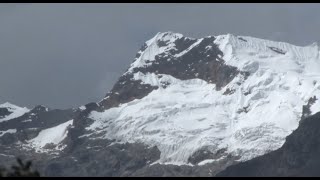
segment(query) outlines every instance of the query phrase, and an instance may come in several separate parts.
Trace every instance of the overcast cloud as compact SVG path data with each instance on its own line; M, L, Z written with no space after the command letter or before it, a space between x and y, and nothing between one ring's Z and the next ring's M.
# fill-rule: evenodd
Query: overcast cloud
M0 103L8 101L18 105L31 107L41 104L54 108L63 108L76 107L86 103L100 100L111 88L121 74L128 68L136 53L144 42L154 36L157 32L170 31L178 32L191 37L201 37L209 35L216 35L230 33L237 35L245 35L292 43L298 45L307 45L320 40L320 13L319 4L0 4Z

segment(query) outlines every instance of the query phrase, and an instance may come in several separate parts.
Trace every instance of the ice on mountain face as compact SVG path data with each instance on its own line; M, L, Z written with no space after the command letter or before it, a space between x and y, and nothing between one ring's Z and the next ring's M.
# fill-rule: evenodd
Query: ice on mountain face
M89 116L96 121L87 129L99 133L104 132L104 137L117 140L121 142L141 142L151 146L156 145L161 152L160 163L171 164L188 164L188 158L195 152L203 147L208 147L210 151L215 152L223 148L227 149L227 153L240 156L242 161L250 159L281 147L287 135L297 128L302 114L302 106L307 104L310 97L316 96L320 100L320 64L318 47L314 45L303 47L294 46L286 43L269 41L245 36L237 37L229 34L217 36L215 42L223 53L223 59L227 65L237 67L240 71L249 72L249 76L245 78L240 74L218 92L215 85L199 79L179 80L167 74L162 74L135 72L133 76L134 80L139 80L144 84L161 87L153 91L143 98L134 100L116 107L100 112L93 111ZM319 111L320 104L318 99L311 107L312 114ZM162 88L162 84L166 84L166 88ZM229 89L231 93L225 93ZM190 47L198 48L196 45ZM151 40L148 45L152 45Z
M28 142L30 146L39 151L43 151L43 148L48 144L52 144L57 145L67 137L68 132L67 128L71 125L73 124L73 120L70 120L66 122L54 127L43 130L38 134L38 136L33 139L29 140Z
M229 34L227 35L223 35L217 36L215 42L224 53L224 60L229 64L242 69L243 64L249 61L271 61L268 59L285 59L282 65L311 65L314 63L318 64L319 61L315 62L309 62L319 59L319 49L317 45L306 46L306 47L295 46L288 43L281 42L277 42L256 38L245 36L240 36L247 41L240 40L239 37ZM285 54L279 53L271 49L278 49L281 51L286 52ZM278 67L282 72L284 67ZM276 65L273 63L267 63L270 65ZM304 62L308 60L308 63ZM248 58L246 60L243 58Z
M6 121L19 117L30 111L28 108L24 107L19 107L10 103L7 102L3 104L0 104L0 108L7 108L10 113L10 114L4 117L0 118L0 123Z

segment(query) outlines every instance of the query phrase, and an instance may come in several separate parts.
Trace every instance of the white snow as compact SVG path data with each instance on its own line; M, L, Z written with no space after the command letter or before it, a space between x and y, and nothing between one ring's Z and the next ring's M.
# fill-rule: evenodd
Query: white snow
M148 84L152 86L157 86L161 88L163 84L168 83L170 84L178 82L179 80L169 75L163 74L159 74L157 75L153 73L150 73L144 74L140 72L138 72L134 74L133 79L136 80L141 80L142 82L142 84Z
M314 73L318 74L320 68L318 59L319 59L319 48L317 44L313 44L309 46L302 47L293 45L283 42L278 42L245 36L240 36L248 42L241 41L238 37L231 34L216 36L215 42L224 53L223 59L229 64L240 68L241 69L245 63L252 62L258 62L272 66L275 70L284 71L283 67L288 69L300 67L305 68L304 65L308 66L306 70L312 70L308 73ZM283 55L273 51L268 47L273 47L278 48L287 53ZM280 65L289 65L289 67L284 67Z
M67 128L68 126L72 125L73 121L74 120L70 120L66 122L54 127L43 130L39 133L37 137L28 141L30 146L40 151L41 151L44 146L51 143L55 145L58 145L61 141L65 139L68 133Z
M25 120L20 122L31 122L32 120L33 119L29 119Z
M174 56L176 57L180 57L187 53L188 52L192 49L196 47L197 46L202 42L203 38L199 39L188 48L185 50Z
M207 159L205 160L204 160L198 163L199 166L203 165L217 161L214 159Z
M314 113L320 112L320 97L318 97L315 103L311 105L310 111L311 109L311 115L316 114Z
M182 38L183 36L182 34L170 32L167 32L163 33L156 33L158 34L146 42L147 48L142 52L140 51L138 52L142 54L137 58L135 60L131 65L131 66L127 72L127 73L132 72L133 68L148 66L151 62L155 60L155 56L158 55L162 53L168 53L168 51L172 49L176 49L175 46L174 42L178 39ZM159 41L157 40L161 40L167 43L167 45L160 48L157 42ZM146 61L150 61L149 63Z
M86 109L86 107L85 106L81 106L78 108L82 111Z
M211 146L212 151L227 147L229 152L236 154L241 151L244 160L265 153L267 150L279 148L288 134L297 127L304 101L300 99L290 98L286 99L280 97L285 96L294 96L294 92L282 90L275 92L274 90L279 83L276 81L267 83L269 78L261 78L261 84L269 85L264 87L255 87L258 84L252 84L257 80L255 76L251 76L243 85L246 89L257 88L251 95L244 96L240 87L234 94L227 96L222 95L223 91L215 91L215 85L209 84L202 80L196 79L182 81L168 75L162 75L162 78L166 78L171 80L172 84L165 89L161 89L152 92L147 96L140 100L135 100L119 107L110 109L102 113L96 112L91 113L91 117L97 121L89 128L97 132L104 131L106 132L105 138L113 138L127 142L143 142L150 145L157 145L161 152L161 162L176 164L186 163L189 156L198 149L204 146ZM149 83L153 85L158 85L161 80L157 75L153 74L144 75L140 72L139 78L145 83ZM237 113L238 110L248 105L250 103L250 109L248 113ZM241 81L241 77L237 77L230 85L236 86L236 82ZM298 90L293 88L290 90Z
M4 117L0 118L0 123L6 121L19 117L30 111L28 108L24 107L20 107L7 102L3 104L0 104L0 108L7 108L9 112L13 112L12 113Z
M133 78L147 84L160 87L143 98L135 100L107 110L103 112L92 112L89 117L96 121L87 129L97 133L104 132L104 138L116 139L121 142L142 142L151 146L156 145L161 152L160 163L169 164L188 164L187 159L195 152L203 147L207 147L210 151L215 152L222 148L227 148L228 153L241 156L241 162L250 159L281 147L288 135L297 128L302 112L302 106L307 104L309 98L315 95L319 99L310 107L313 114L320 110L320 63L318 46L314 44L304 47L295 46L287 43L270 41L241 35L247 42L240 40L235 36L230 34L217 36L215 42L223 52L226 64L234 66L240 70L250 72L250 76L245 80L243 76L239 75L222 90L217 91L214 84L209 84L201 79L179 80L169 75L137 72ZM153 60L157 53L166 51L166 48L175 48L169 45L161 48L157 47L155 41L161 38L161 34L157 34L154 38L147 42L148 48L131 66L131 70L134 67L140 67L146 65L145 60ZM278 53L272 50L267 46L281 49L285 54ZM235 90L232 94L222 95L227 88ZM188 50L196 47L201 40L197 40ZM179 33L175 36L171 34L169 40L180 37ZM215 161L213 160L204 160L200 165ZM169 83L168 87L162 88L164 82ZM177 56L182 56L186 52L182 52ZM248 112L244 112L245 106Z
M17 130L15 129L9 129L5 131L0 131L0 136L1 138L4 134L9 133L13 134L17 132Z

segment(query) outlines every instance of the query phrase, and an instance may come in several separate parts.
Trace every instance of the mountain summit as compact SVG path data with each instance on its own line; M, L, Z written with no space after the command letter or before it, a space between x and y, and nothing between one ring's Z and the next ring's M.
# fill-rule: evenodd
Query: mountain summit
M308 104L309 99L319 94L319 78L320 66L318 46L314 45L303 47L295 46L287 43L277 42L243 36L235 36L231 34L216 36L211 36L199 39L188 38L176 33L166 32L159 33L144 44L130 67L119 80L112 90L100 104L109 106L116 101L117 107L103 112L92 112L90 118L99 120L90 125L90 129L105 127L100 130L106 132L105 136L110 137L123 141L137 141L156 146L163 152L159 161L163 163L184 164L190 163L190 157L201 151L207 150L213 153L221 152L222 148L225 154L237 156L242 160L247 160L278 148L283 144L286 136L296 129L303 112L303 106ZM310 115L315 113L319 107L319 102L315 101L310 107ZM210 161L218 160L209 156Z

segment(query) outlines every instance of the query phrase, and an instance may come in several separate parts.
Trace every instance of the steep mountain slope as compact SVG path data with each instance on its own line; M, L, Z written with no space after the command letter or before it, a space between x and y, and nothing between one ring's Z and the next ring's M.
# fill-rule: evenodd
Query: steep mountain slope
M286 139L286 141L283 146L279 149L267 154L239 164L229 167L225 170L218 174L217 176L320 176L319 168L320 164L320 144L319 140L320 132L319 130L320 126L320 113L315 114L301 121L299 127L290 135Z
M8 161L16 154L35 158L42 172L51 176L162 176L212 176L230 165L257 157L280 148L289 134L298 127L299 121L319 111L320 105L317 96L320 92L320 71L319 50L317 44L304 47L295 46L287 43L270 41L246 36L223 35L206 37L199 39L185 37L181 34L170 32L159 33L144 44L137 54L132 64L100 102L87 104L76 109L62 110L50 110L40 106L17 115L3 104L0 109L0 161ZM11 119L7 119L11 114L15 114Z
M87 129L97 133L104 133L104 137L118 140L122 142L142 142L151 146L157 146L161 152L159 163L179 164L196 164L202 161L212 162L224 157L212 155L222 151L225 156L230 155L240 157L240 161L249 159L279 148L284 142L286 136L296 129L302 114L303 106L307 104L309 99L319 94L320 86L319 82L320 78L319 50L317 45L302 47L295 46L285 43L274 42L250 37L238 37L231 35L212 36L196 40L185 38L180 34L167 32L158 34L146 43L134 62L122 78L117 86L100 104L108 104L110 98L115 96L126 97L127 92L118 87L125 87L129 83L137 84L140 95L139 97L129 96L130 102L122 101L120 106L100 112L92 112L89 117L96 121ZM208 155L197 160L190 160L200 151L209 151ZM312 115L319 108L320 102L316 101L310 106ZM186 41L185 46L180 45L180 41ZM201 152L199 156L205 156ZM146 84L150 88L145 88Z
M0 105L3 109L7 109L11 113L4 117L0 123L0 140L1 144L7 145L19 142L20 141L25 141L34 137L43 130L50 127L55 126L60 124L71 117L72 110L50 110L43 106L37 106L30 110L26 108L22 108L12 104L8 103L3 103L5 104Z

